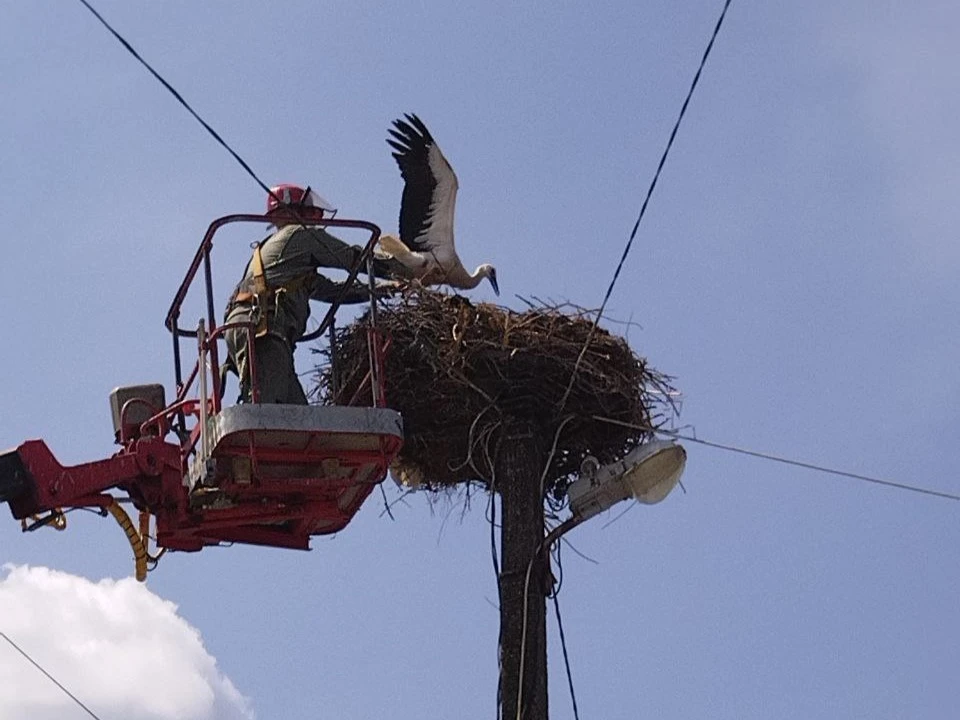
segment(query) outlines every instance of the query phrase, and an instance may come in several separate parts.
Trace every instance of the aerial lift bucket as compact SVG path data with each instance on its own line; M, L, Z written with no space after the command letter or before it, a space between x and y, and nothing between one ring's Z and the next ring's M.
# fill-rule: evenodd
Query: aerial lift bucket
M63 467L42 440L31 440L0 454L0 503L6 503L26 531L50 525L62 530L66 512L81 507L114 517L124 530L134 551L137 577L142 580L152 559L146 547L150 538L166 550L194 551L225 543L242 543L308 550L311 536L335 534L347 526L375 486L384 479L403 442L402 417L387 407L381 373L387 344L377 332L372 251L381 231L376 225L363 221L317 217L302 219L307 224L366 230L371 236L343 286L350 288L365 261L371 290L369 321L370 365L360 385L371 393L365 401L359 392L347 405L308 406L249 403L223 408L217 345L228 325L216 325L209 256L217 228L232 222L268 222L267 215L229 215L212 222L168 312L166 325L173 335L176 398L168 405L162 384L117 387L110 396L114 435L120 449L110 457ZM181 327L178 321L186 295L202 267L207 315L194 330ZM332 327L339 300L332 303L320 327L299 341L310 341ZM180 338L194 338L198 352L185 373ZM139 529L119 503L128 503L139 515ZM255 351L249 357L254 378ZM253 323L241 323L251 334ZM196 383L198 398L191 394Z

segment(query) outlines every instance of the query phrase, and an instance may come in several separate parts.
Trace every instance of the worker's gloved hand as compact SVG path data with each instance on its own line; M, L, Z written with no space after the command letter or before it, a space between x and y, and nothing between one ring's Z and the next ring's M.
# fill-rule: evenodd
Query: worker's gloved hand
M377 298L381 298L386 297L390 297L402 291L404 284L398 281L387 281L376 284L374 291Z

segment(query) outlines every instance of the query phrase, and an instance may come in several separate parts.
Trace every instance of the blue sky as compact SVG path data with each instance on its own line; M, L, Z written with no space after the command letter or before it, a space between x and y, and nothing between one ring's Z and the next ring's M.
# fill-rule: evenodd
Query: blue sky
M682 421L704 438L958 493L959 244L958 11L951 2L845 2L733 4L609 308L610 317L633 320L629 342L684 391ZM349 216L369 219L394 232L402 183L383 137L392 118L411 110L426 121L459 175L458 246L466 264L496 263L504 303L519 307L515 293L598 306L722 2L470 3L291 2L283 4L100 1L97 6L268 182L308 182ZM561 606L582 718L951 718L959 704L958 504L689 445L685 489L655 507L636 507L612 524L597 519L568 537L595 565L566 552ZM41 436L65 464L112 453L108 393L116 385L173 380L165 311L208 223L219 215L260 209L261 190L78 3L12 3L0 28L0 184L7 243L0 302L6 310L0 398L0 447ZM375 494L346 531L305 553L237 547L168 556L148 581L151 591L172 603L259 717L491 716L495 709L497 610L483 497L464 515L459 501L415 496L386 519ZM93 581L131 573L130 550L114 524L75 513L68 532L21 535L14 521L0 522L0 563L46 566ZM572 718L555 627L550 626L551 716ZM246 262L248 238L238 235L217 260L219 303ZM0 645L2 672L24 661ZM105 698L100 717L121 717ZM486 285L470 297L492 299Z

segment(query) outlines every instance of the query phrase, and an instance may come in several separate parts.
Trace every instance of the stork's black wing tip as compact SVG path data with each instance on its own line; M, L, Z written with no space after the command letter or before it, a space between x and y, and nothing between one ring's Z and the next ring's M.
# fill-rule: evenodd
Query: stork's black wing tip
M415 114L407 113L403 113L403 117L397 117L392 121L391 125L401 131L405 126L409 128L409 123L412 123L411 117L416 117Z
M396 130L389 129L390 133L399 139L409 142L415 139L424 142L433 144L434 140L430 132L426 126L416 113L403 113L403 118L397 118L393 120L392 124Z

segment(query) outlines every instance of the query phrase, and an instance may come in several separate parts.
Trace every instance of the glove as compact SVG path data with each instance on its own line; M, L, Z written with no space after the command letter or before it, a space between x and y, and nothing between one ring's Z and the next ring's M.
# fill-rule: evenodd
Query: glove
M375 287L374 292L376 297L380 298L387 297L391 297L402 290L402 283L395 281L388 281L386 282L378 283Z

